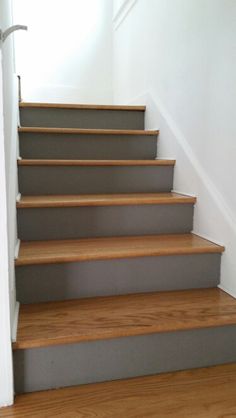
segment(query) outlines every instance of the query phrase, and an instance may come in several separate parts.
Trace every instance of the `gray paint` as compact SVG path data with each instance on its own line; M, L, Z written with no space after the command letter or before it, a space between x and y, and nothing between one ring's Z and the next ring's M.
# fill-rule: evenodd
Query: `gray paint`
M157 147L157 136L125 135L117 135L71 134L35 133L20 133L20 154L22 158L49 159L137 159L155 159Z
M107 110L65 109L45 108L20 108L20 120L22 126L51 127L62 127L98 129L144 129L144 118L145 112L141 111Z
M142 192L146 193L151 192L166 192L171 191L173 183L173 166L79 166L19 166L18 175L19 173L19 187L22 195L38 195L43 194L47 195L54 194L76 194L83 193L87 194L92 193L123 193Z
M193 205L189 204L179 204L175 205L149 205L127 206L82 207L64 208L48 208L18 209L18 237L22 240L40 240L111 236L156 234L167 233L187 233L192 230L193 222Z
M226 326L224 327L175 332L91 342L87 343L75 344L16 351L14 355L15 384L16 392L29 392L67 386L118 379L193 368L232 362L236 362L236 326Z
M16 268L17 299L22 303L31 303L99 296L118 295L122 294L170 290L174 290L198 288L210 288L215 287L219 284L220 274L220 264L221 258L220 254L198 254L196 255L184 255L153 257L113 260L105 260L85 262L43 265L21 266Z

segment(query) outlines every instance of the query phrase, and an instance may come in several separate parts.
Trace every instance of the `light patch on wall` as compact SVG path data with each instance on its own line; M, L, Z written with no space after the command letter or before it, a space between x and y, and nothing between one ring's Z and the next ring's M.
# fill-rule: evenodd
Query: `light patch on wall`
M24 87L27 79L27 85L44 84L50 85L51 83L61 85L65 84L65 79L71 81L67 84L75 85L78 80L84 75L84 70L80 62L88 57L92 49L96 49L96 43L102 28L102 13L104 12L100 0L42 0L38 1L22 0L14 0L14 19L15 23L21 23L28 26L28 33L21 34L15 39L16 47L16 68L18 73L23 75L22 83Z

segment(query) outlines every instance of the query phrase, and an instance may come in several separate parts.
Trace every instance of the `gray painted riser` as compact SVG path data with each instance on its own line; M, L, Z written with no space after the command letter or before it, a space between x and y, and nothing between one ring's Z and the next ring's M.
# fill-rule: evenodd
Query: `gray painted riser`
M95 237L110 236L162 234L167 233L187 233L192 230L193 222L193 205L179 204L175 205L152 205L93 207L51 208L18 209L18 237L22 240L39 240Z
M19 173L19 188L22 195L78 194L82 193L86 194L99 193L129 193L142 192L146 193L150 192L168 192L172 190L173 182L173 166L158 166L154 167L146 166L103 166L99 167L75 166L19 166L18 175Z
M100 296L104 296L170 290L177 290L197 288L211 288L215 287L219 284L220 274L220 266L221 256L218 254L199 254L197 255L186 255L151 257L136 258L130 259L108 260L43 265L21 266L16 268L16 276L17 300L23 303L32 303Z
M157 147L157 136L127 135L88 135L58 134L20 133L20 154L22 158L33 159L107 159L155 159Z
M20 120L22 126L51 127L64 127L92 129L137 129L144 130L144 116L145 112L140 111L98 110L83 110L75 109L31 108L20 108Z
M119 379L165 372L202 367L232 362L236 362L236 326L231 326L196 330L174 332L91 342L87 343L75 344L16 351L14 355L15 387L17 393L44 390L60 387Z

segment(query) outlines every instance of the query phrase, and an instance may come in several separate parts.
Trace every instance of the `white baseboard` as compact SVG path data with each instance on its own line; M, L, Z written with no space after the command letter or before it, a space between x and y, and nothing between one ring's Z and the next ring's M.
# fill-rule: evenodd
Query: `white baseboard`
M154 159L159 160L170 160L174 161L177 160L173 157L158 157L158 156Z
M125 19L133 7L137 2L137 0L123 0L123 2L118 10L115 15L113 19L114 29L117 30L121 24Z
M187 139L158 95L153 96L149 91L144 91L128 103L131 104L137 104L141 103L147 106L145 125L145 129L153 129L157 127L160 129L159 144L159 149L158 153L162 156L171 155L177 160L173 190L187 195L192 192L197 198L197 203L194 218L194 225L193 232L200 236L221 246L225 246L226 250L222 257L221 270L221 281L223 290L235 297L236 293L236 263L235 259L236 239L236 218L235 214L229 206L225 198L212 178L196 155ZM185 177L186 179L186 188L185 185Z
M222 246L224 247L225 245L223 242L211 237L212 236L207 235L207 234L195 231L193 231L194 234L200 236L200 237L209 241L217 245Z
M12 334L12 342L15 342L17 338L17 334L18 324L19 315L20 303L18 302L16 302L15 308L14 319L13 317Z
M16 243L15 250L15 254L14 252L15 256L15 259L17 259L19 255L20 244L20 240L18 238Z
M218 287L220 289L231 296L236 299L236 293L233 292L229 290L225 287L223 285L219 284Z
M191 197L196 198L197 198L197 196L193 194L191 194L187 192L181 191L174 189L173 188L172 192L175 193Z

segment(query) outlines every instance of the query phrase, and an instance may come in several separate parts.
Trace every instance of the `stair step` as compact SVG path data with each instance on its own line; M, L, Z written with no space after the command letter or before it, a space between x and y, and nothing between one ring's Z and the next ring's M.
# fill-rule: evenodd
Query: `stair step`
M134 205L150 205L195 204L196 202L196 198L192 196L188 196L177 193L171 192L169 193L148 193L114 194L104 194L74 195L28 196L22 196L19 202L17 202L17 208L53 208L89 206L111 206Z
M29 103L20 103L20 120L22 126L49 127L81 128L122 129L133 129L144 130L144 124L145 106L127 106L93 105L67 104Z
M190 233L193 227L193 207L195 199L190 197L169 193L157 194L98 195L56 196L56 200L53 196L23 197L17 205L18 209L17 223L19 239L24 241L39 240L54 240L75 239L93 237L129 236L136 235Z
M194 234L172 234L168 235L160 235L101 238L90 238L74 240L33 241L21 242L19 256L15 262L16 266L25 265L41 264L62 263L93 260L116 259L137 257L158 256L163 256L185 254L220 253L224 251L224 247L217 245Z
M175 160L158 159L154 160L68 160L64 159L60 160L42 159L21 159L17 161L19 166L175 166Z
M88 129L74 128L70 128L36 127L19 127L18 129L19 133L38 133L61 134L68 134L68 135L72 134L95 135L129 135L150 136L156 136L159 134L159 130L130 130L108 129Z
M219 418L225 416L231 417L236 416L235 394L236 378L236 364L226 365L164 374L95 384L76 386L55 390L34 393L16 396L15 406L3 409L0 414L2 418L42 418L50 418L55 416L84 418L88 416L94 417L131 418L143 417L180 418Z
M20 102L19 106L21 107L19 108L47 108L45 109L53 108L60 109L58 108L67 109L74 109L95 110L115 110L134 111L139 111L143 112L146 110L146 106L142 106L138 105L139 106L129 105L104 105L88 104L84 104L62 103L50 103L28 102Z
M203 254L168 256L103 260L98 261L78 262L67 264L49 264L17 266L16 271L16 292L18 301L25 304L103 296L112 296L126 294L195 289L217 287L220 282L221 253Z
M55 302L25 305L21 305L17 340L13 345L14 350L76 343L89 341L113 339L124 337L169 332L217 327L236 324L236 300L220 290L214 289L192 290L129 295Z
M23 159L18 161L19 189L23 195L55 195L121 193L145 193L170 192L173 187L173 175L175 160L103 160L68 160L64 159L60 160L51 159Z
M80 205L80 201L73 201L71 207L67 206L55 207L34 207L22 208L18 207L17 215L18 235L19 239L24 241L41 240L61 240L97 237L132 236L166 234L179 234L192 232L193 226L193 204L186 199L186 203L170 204L141 204L143 203L136 204L122 205L106 201L107 205L101 206L101 200L96 207L94 201L86 206ZM86 204L83 200L82 204Z
M141 130L99 129L61 128L31 127L24 127L19 128L20 148L20 154L22 158L49 159L107 159L155 159L157 150L157 136L160 131L154 130L149 131Z

